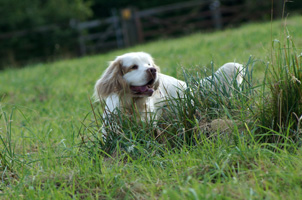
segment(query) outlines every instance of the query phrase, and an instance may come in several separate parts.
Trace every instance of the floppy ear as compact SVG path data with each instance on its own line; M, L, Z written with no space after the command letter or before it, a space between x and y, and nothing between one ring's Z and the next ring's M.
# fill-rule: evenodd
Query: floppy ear
M159 86L160 82L160 80L159 76L157 76L155 82L154 81L154 86L153 86L155 90L157 90ZM155 64L153 64L153 67L156 68L157 72L158 75L160 73L160 69L159 66L158 66Z
M96 82L94 92L94 96L96 100L104 99L113 93L117 93L117 94L125 88L126 88L126 83L122 76L123 76L122 65L121 61L118 59L114 60L116 61L111 62L109 66L102 75L100 79Z
M153 67L156 68L157 72L160 73L160 67L155 64L153 64Z

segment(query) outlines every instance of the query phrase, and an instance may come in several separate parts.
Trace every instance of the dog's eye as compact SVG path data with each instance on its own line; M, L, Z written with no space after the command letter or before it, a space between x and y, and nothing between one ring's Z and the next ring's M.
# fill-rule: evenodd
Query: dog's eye
M133 69L138 69L138 65L134 65L130 68Z

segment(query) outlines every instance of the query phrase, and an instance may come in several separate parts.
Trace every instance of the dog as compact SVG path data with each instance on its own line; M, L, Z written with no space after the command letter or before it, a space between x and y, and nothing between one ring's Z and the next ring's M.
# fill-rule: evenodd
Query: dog
M160 69L154 62L153 58L148 53L140 52L135 52L131 53L127 53L118 57L113 61L109 65L95 85L94 92L94 97L96 101L105 101L105 108L103 113L104 125L107 126L112 125L111 114L112 116L119 110L128 115L133 115L134 109L137 111L136 116L139 116L143 120L151 120L151 118L156 119L161 115L161 109L165 101L169 98L177 98L183 96L183 92L187 87L186 83L173 77L160 73ZM102 133L105 134L104 127Z
M115 60L111 62L95 85L94 92L94 97L96 101L105 101L105 107L103 115L104 120L104 126L109 125L112 121L109 117L118 110L129 115L133 115L133 107L138 112L138 116L143 120L150 120L151 117L155 117L152 119L159 119L162 113L162 108L167 104L167 100L171 99L184 98L184 92L188 87L186 83L173 77L160 73L160 69L154 62L153 58L148 53L142 52L133 52L117 56ZM238 84L241 84L242 80L242 74L237 72L238 70L242 70L242 65L235 63L227 63L218 70L213 77L208 77L200 81L201 86L202 86L212 80L218 81L220 77L223 82L236 76Z

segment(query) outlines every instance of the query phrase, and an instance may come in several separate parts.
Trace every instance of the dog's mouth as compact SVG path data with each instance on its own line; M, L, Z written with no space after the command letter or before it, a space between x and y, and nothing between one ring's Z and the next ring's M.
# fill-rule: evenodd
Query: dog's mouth
M134 94L140 96L140 95L145 96L151 96L153 94L154 90L153 85L154 87L153 83L154 85L155 80L153 77L146 85L140 86L130 86L130 88L133 93Z

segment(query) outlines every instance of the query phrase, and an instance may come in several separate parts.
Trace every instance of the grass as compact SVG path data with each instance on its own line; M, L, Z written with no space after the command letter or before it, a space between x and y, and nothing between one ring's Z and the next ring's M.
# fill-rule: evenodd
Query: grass
M271 91L267 85L266 93L261 93L265 71L271 58L271 40L278 39L284 44L283 22L277 21L272 23L272 33L270 23L262 23L246 25L239 28L213 33L199 33L181 38L162 40L104 54L46 64L39 64L16 70L9 69L0 72L0 199L83 199L133 199L275 199L293 199L302 195L301 168L302 153L299 142L286 140L281 143L265 141L260 134L259 122L250 116L262 116L266 113L256 113L258 103L260 107L266 96ZM231 97L217 96L217 101L204 101L203 96L189 97L196 101L191 111L198 109L200 115L195 115L197 121L192 119L193 115L186 112L177 119L169 118L159 131L168 133L163 137L154 139L154 135L145 133L159 133L148 123L126 121L122 123L130 123L124 131L127 137L117 136L106 146L98 142L97 128L88 97L92 95L94 83L107 66L107 62L116 56L129 51L146 51L152 55L163 73L183 79L183 68L190 77L204 76L203 69L212 67L217 68L225 62L236 61L249 66L248 80L252 79L252 86L245 84L239 97L235 95ZM287 27L294 41L296 53L301 52L302 41L300 37L302 33L301 16L287 19ZM285 138L293 131L287 128L288 124L284 125L286 131L282 132L264 123L267 130L264 135L279 135ZM205 129L196 129L201 119L205 119L206 124ZM195 145L190 144L183 133L190 133ZM217 125L231 121L227 130ZM201 99L208 104L197 104ZM275 83L275 79L271 78L271 83ZM278 62L284 58L276 58ZM97 120L101 120L97 112Z
M287 38L287 43L284 47L280 48L280 41L277 48L284 50L278 52L273 64L275 66L272 71L272 76L270 91L271 89L273 98L278 101L273 101L275 116L279 116L274 120L278 126L285 127L289 126L293 122L292 126L297 127L298 123L297 119L301 116L296 116L302 113L301 99L302 95L302 86L300 81L302 78L302 71L301 67L302 65L301 60L301 55L298 54L290 37Z

